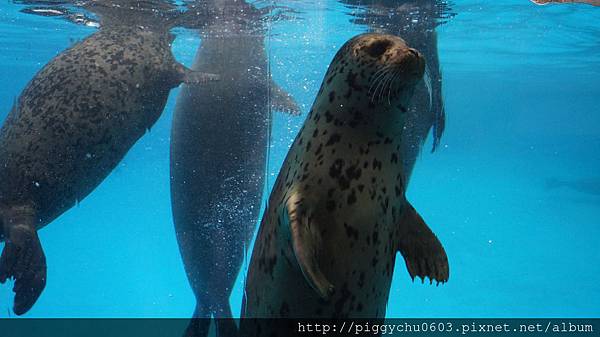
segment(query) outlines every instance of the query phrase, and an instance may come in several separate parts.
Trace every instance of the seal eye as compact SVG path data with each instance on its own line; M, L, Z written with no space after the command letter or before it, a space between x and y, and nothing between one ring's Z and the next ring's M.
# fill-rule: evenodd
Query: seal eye
M367 47L366 52L372 57L376 58L381 56L391 45L391 41L387 40L382 40L374 42Z

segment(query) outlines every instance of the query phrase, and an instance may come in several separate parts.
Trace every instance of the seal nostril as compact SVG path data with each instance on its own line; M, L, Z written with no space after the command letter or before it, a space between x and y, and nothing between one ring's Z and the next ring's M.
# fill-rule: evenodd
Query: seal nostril
M419 57L419 52L416 50L412 48L409 48L408 50L413 56L418 57Z

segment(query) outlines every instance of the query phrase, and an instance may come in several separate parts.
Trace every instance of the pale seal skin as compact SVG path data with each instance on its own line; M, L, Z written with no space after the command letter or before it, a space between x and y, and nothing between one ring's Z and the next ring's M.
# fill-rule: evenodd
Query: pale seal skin
M4 283L9 278L16 278L14 312L19 315L28 311L42 292L46 281L46 268L45 257L36 231L50 222L84 198L107 177L132 146L155 122L162 112L170 90L185 81L195 83L217 78L212 75L191 72L175 61L170 49L173 38L165 24L126 26L114 15L108 24L94 34L55 57L36 74L23 91L2 126L0 134L0 236L6 243L0 261L0 282ZM108 8L94 7L104 14L110 14Z
M403 255L411 277L429 278L438 282L446 282L449 275L447 256L440 242L405 198L405 186L402 156L403 144L398 132L402 129L412 93L424 74L425 60L416 50L409 48L401 38L392 35L364 34L351 39L340 49L329 67L322 86L304 125L293 143L274 186L255 244L248 274L243 312L246 318L369 318L382 319L385 315L395 259L397 250ZM277 331L277 324L249 319L241 322L244 336L287 336L286 331Z
M213 18L208 26L200 31L202 40L192 68L197 71L215 72L220 74L221 80L201 87L183 86L178 98L173 119L171 138L171 198L174 223L180 250L189 282L196 297L195 319L190 322L186 336L207 336L211 320L206 318L215 318L218 335L232 336L237 329L231 317L229 299L249 245L259 219L267 158L271 112L276 110L299 114L299 108L292 98L270 79L268 71L268 60L265 50L265 30L263 12L243 1L215 0L203 4Z

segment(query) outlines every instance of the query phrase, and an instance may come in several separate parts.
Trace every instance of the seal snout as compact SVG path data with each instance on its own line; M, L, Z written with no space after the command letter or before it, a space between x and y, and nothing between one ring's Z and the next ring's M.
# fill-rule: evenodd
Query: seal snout
M398 48L398 49L390 61L396 64L400 70L402 72L409 76L410 80L418 81L423 77L425 70L425 59L420 52L413 48Z

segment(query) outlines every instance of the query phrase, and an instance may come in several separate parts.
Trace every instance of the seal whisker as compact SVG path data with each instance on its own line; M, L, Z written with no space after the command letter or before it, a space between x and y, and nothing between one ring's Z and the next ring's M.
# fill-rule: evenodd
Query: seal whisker
M374 82L373 80L372 86L373 88L369 90L370 101L373 102L374 102L377 90L381 82L379 77ZM383 76L386 74L382 75Z
M382 89L383 86L391 68L390 66L386 66L383 73L376 79L377 83L376 84L375 90L373 91L373 95L371 101L374 101L375 97L376 95L377 97L377 92ZM380 96L379 94L378 99L380 102Z
M392 77L388 86L388 90L387 97L388 105L391 105L391 93L394 82L395 77L396 79L396 75L395 73Z
M377 79L374 78L378 77L381 75L390 68L391 68L391 65L387 65L383 67L375 72L371 77L373 77L374 79L370 81L373 82Z
M402 86L402 82L400 81L394 81L394 84L396 87L394 91L394 92L398 92L401 88ZM397 73L397 78L401 78L402 76L402 71L398 70Z
M382 82L382 86L381 86L378 99L379 99L379 102L382 102L384 100L385 96L386 88L389 84L395 73L392 68L387 72L387 74L383 81Z
M388 82L388 95L391 96L391 90L393 86L393 85L400 74L400 73L398 70L398 66L394 65L391 70L392 75L389 81Z
M383 95L386 95L386 91L387 93L388 104L390 101L390 93L391 87L396 76L396 70L395 72L393 68L390 72L390 75L389 75L384 88L385 92L382 92Z
M426 64L425 69L423 80L427 89L429 97L429 103L430 111L433 107L433 97L432 82L430 72L429 65Z
M383 85L385 78L386 75L387 77L387 72L386 74L382 76L383 77L379 79L376 87L373 93L373 100L374 102L377 96L377 102L379 101L379 97L378 93Z
M377 84L378 80L385 76L386 71L392 66L388 65L380 69L372 75L371 86L370 84L369 93L370 93L374 86Z
M396 93L395 92L393 89L394 85L396 84L396 80L400 77L401 73L397 71L396 70L395 74L390 82L388 94L388 104L391 105L391 98L392 92Z

